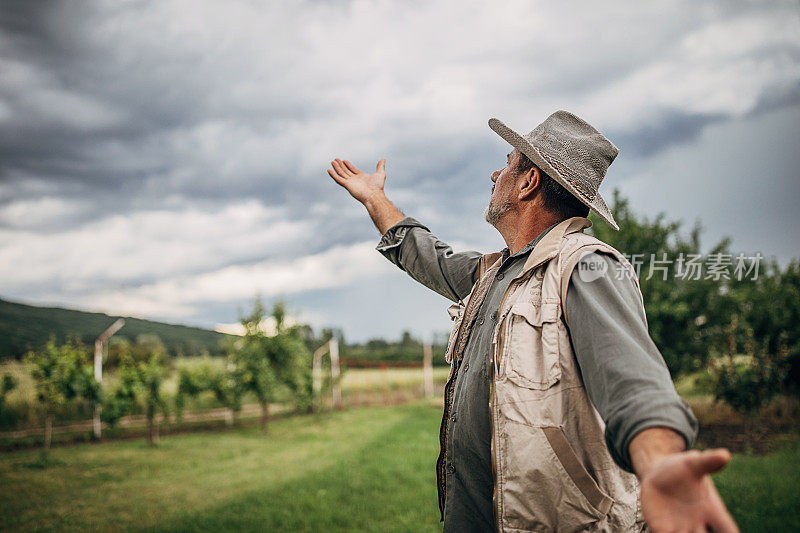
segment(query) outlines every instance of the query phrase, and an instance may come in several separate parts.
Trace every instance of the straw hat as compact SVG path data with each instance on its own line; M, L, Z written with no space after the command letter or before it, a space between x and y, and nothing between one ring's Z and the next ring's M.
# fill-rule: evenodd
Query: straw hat
M510 144L524 154L538 167L596 213L615 230L619 229L607 205L598 191L608 167L618 154L618 149L604 136L582 119L566 111L560 110L551 115L528 134L522 136L509 128L502 122L494 117L488 121L489 127Z

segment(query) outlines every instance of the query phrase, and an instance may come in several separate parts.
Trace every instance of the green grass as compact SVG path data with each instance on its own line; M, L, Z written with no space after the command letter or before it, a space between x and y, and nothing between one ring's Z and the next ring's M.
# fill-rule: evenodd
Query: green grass
M9 453L0 458L0 529L20 530L251 531L440 531L433 466L438 449L438 426L442 408L424 401L402 406L360 409L274 421L266 438L253 428L166 437L157 449L149 449L139 440L56 448L52 453L54 464L45 469L37 467L38 450ZM778 452L765 456L735 455L730 467L715 477L716 484L743 531L790 531L800 529L800 455L796 439Z
M148 449L139 441L73 446L52 451L57 464L46 469L34 468L38 451L11 453L0 458L0 522L6 530L54 530L111 529L174 531L243 530L283 531L440 531L433 466L438 448L437 431L440 409L422 402L402 407L359 409L319 417L307 416L276 421L266 439L253 429L177 436L164 439L158 449Z
M754 531L800 531L800 446L795 441L781 451L762 456L739 454L734 455L731 464L714 478L719 491L743 532Z

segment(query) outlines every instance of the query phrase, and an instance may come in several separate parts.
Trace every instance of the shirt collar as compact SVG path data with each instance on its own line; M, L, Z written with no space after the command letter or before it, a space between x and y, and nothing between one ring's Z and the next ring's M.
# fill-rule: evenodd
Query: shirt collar
M559 223L555 223L541 232L541 233L522 248L512 255L507 247L502 250L502 258L503 262L510 258L517 258L529 254L540 240L552 229Z

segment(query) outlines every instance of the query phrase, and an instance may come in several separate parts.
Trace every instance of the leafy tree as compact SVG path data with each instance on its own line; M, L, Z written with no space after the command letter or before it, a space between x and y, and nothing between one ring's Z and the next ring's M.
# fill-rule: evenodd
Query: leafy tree
M163 397L161 389L166 373L164 352L158 351L152 351L148 360L136 362L131 355L126 353L121 355L119 370L119 379L116 388L105 398L101 415L103 420L112 426L116 425L121 418L133 412L138 404L144 410L147 422L147 443L153 447L158 441L158 430L157 417L160 411L165 417L169 414L168 406Z
M333 337L337 337L342 348L344 347L344 335L342 330L337 328L322 328L319 336L316 336L311 326L304 324L301 324L292 326L305 342L308 350L312 353L325 344Z
M156 421L156 416L160 412L168 416L168 407L161 394L161 386L166 374L165 369L162 363L162 354L154 351L147 362L139 362L138 367L139 379L143 389L144 395L144 403L147 422L147 439L148 445L153 446L158 442L158 425Z
M123 366L127 360L133 360L134 356L132 348L133 344L127 337L120 335L116 335L107 340L107 350L103 364L104 369L111 369Z
M362 344L354 344L346 345L340 341L340 352L343 357L350 359L357 359L369 361L389 361L422 363L423 345L421 341L413 337L407 332L403 332L399 341L390 342L380 338L373 338ZM433 345L433 366L447 366L444 356L449 333L444 332L440 335L435 335Z
M268 421L268 415L269 403L273 396L273 391L277 384L276 373L269 353L268 338L264 330L265 310L261 301L256 299L252 313L242 318L241 323L245 330L245 334L238 349L231 353L232 365L239 370L243 378L243 384L246 389L254 393L261 407L262 412L260 423L262 432L266 432ZM285 318L285 310L281 307L277 307L275 315L276 331Z
M421 349L421 345L411 334L411 332L406 330L402 332L401 339L400 343L402 347L407 348L409 347Z
M0 383L0 412L4 405L7 394L14 389L15 389L18 383L16 379L13 375L9 374L4 374Z
M176 398L176 413L180 419L185 408L186 397L195 397L205 391L211 391L218 402L228 409L230 413L229 424L233 424L237 413L241 410L243 397L245 390L241 373L235 366L231 365L223 369L214 365L209 361L205 361L193 367L183 367L178 370L178 388Z
M386 350L390 345L386 340L378 338L379 339L371 339L366 342L365 348L372 350Z
M229 366L223 371L213 375L214 379L210 384L210 389L214 394L218 402L227 408L230 414L227 424L231 425L235 424L237 416L241 411L243 404L243 396L247 392L245 380L242 369L235 366Z
M10 374L4 374L0 382L0 425L4 426L7 425L13 425L16 421L16 417L7 412L5 408L5 403L8 393L17 387L18 383L16 378Z
M783 381L777 387L783 391L800 398L800 260L794 260L783 269L773 261L765 267L756 279L731 280L730 294L736 305L736 319L740 326L732 330L728 343L730 353L746 353L762 358L769 355L768 363L782 368ZM757 346L759 350L753 350L750 346Z
M158 353L165 364L169 361L169 353L167 347L157 335L153 334L138 334L133 342L126 337L121 335L112 337L108 342L108 347L107 356L104 362L104 368L115 368L123 364L123 360L127 358L136 363L148 361L153 353Z
M101 419L112 427L116 425L122 417L131 413L136 405L137 396L141 393L141 383L139 374L134 361L129 356L123 356L119 368L117 385L113 392L105 396L101 413Z
M285 305L279 302L274 305L270 316L274 324L274 335L268 335L264 325L267 317L265 308L260 300L256 300L253 311L241 320L246 334L231 346L229 354L231 365L236 371L236 375L240 377L243 388L255 395L261 407L261 430L266 433L269 419L269 404L275 400L277 389L281 386L287 386L293 394L299 406L310 407L310 379L311 355L304 340L302 327L287 327Z
M722 400L750 418L780 391L798 394L800 374L800 261L794 260L783 270L774 262L761 266L758 275L736 276L733 267L729 276L713 277L703 265L696 276L688 272L688 257L701 254L699 223L687 235L681 234L679 223L667 221L662 213L654 219L637 217L630 209L628 203L615 192L613 210L620 226L618 233L600 222L592 227L594 234L629 256L633 265L641 267L639 278L651 335L663 354L673 376L705 367L710 360L713 371L712 388L718 400ZM728 240L724 239L712 247L707 257L717 254L730 254ZM666 255L667 274L657 268ZM734 265L735 255L728 255Z
M715 362L715 376L714 391L716 399L724 401L736 411L749 417L755 416L759 410L780 392L780 386L784 376L783 368L774 358L761 354L761 357L729 357L721 358Z
M663 213L652 219L637 217L630 208L628 202L615 191L612 209L621 230L615 231L591 215L595 223L591 230L595 236L613 246L629 257L633 266L639 270L639 280L644 299L650 334L661 352L673 376L705 367L712 347L721 345L724 338L724 330L736 306L726 291L725 280L708 278L701 268L699 279L688 269L689 256L701 254L700 236L702 228L697 223L687 235L681 232L681 222L666 221ZM727 252L729 244L726 238L711 248L710 254ZM656 262L666 258L669 264ZM666 266L667 271L660 269Z
M759 349L749 346L752 356L742 355L721 357L712 362L713 374L713 390L716 400L723 401L736 411L745 417L744 435L749 445L754 435L754 421L759 411L781 392L781 387L785 374L785 368L779 359Z
M167 359L168 353L167 348L158 335L152 334L141 334L136 336L135 342L132 347L132 351L135 361L148 361L154 353L158 354L160 358Z
M311 378L312 354L307 348L297 327L293 326L289 327L282 323L278 323L276 334L268 338L267 344L269 357L272 362L277 379L280 384L287 387L291 393L297 409L301 411L311 410L312 402L312 382Z
M728 326L725 331L725 344L713 366L714 370L713 391L717 400L721 400L746 417L746 432L749 439L752 432L752 422L755 415L777 395L783 393L798 395L798 359L800 355L800 262L794 260L783 270L775 261L767 265L756 278L732 279L728 286L728 295L734 303L734 309Z
M31 374L36 382L37 398L44 408L45 428L43 453L45 457L51 445L53 421L57 410L74 401L80 400L95 401L99 400L100 388L94 377L92 360L90 359L88 350L76 340L69 338L65 344L57 345L52 338L43 350L29 353L26 358L31 367Z
M187 367L178 368L178 385L175 400L175 412L179 424L182 420L186 404L186 397L196 397L208 387L198 374L197 370Z

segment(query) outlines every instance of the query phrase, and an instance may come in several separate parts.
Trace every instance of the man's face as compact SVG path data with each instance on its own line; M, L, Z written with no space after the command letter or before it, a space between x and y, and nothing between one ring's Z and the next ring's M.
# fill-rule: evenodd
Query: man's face
M518 152L516 149L507 155L507 159L506 166L500 170L494 171L489 177L493 183L491 199L489 204L484 212L484 216L487 222L495 226L512 208L515 204L516 200L516 186L518 173L516 172L517 164Z

